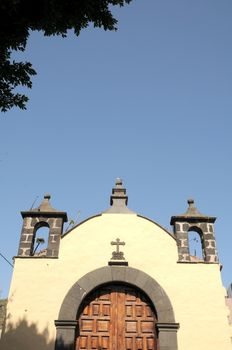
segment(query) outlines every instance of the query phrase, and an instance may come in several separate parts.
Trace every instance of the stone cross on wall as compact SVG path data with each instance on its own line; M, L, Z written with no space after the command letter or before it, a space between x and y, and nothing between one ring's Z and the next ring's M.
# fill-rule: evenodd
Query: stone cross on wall
M112 252L112 256L111 260L125 260L124 255L124 253L119 251L119 247L120 245L123 246L125 245L125 242L120 242L120 239L118 238L117 237L116 241L112 241L111 244L112 245L116 245L116 251L114 251Z

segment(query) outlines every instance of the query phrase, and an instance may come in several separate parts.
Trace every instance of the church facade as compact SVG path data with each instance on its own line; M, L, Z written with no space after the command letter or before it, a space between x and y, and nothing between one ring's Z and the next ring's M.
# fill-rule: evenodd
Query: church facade
M174 232L168 231L148 218L138 215L127 207L127 196L121 180L117 179L110 200L110 208L104 212L88 219L63 234L63 225L67 220L67 213L53 209L50 203L50 196L46 194L39 208L22 212L23 224L20 240L18 254L15 258L13 276L8 299L6 324L0 347L5 350L22 350L26 349L41 350L214 350L232 350L227 319L228 312L225 305L225 290L222 285L214 232L215 217L203 215L196 208L193 200L188 200L188 209L184 214L173 216L170 221ZM190 230L199 233L202 249L202 259L190 255L188 234ZM35 252L36 244L40 243L35 233L43 226L50 228L47 247L43 252Z

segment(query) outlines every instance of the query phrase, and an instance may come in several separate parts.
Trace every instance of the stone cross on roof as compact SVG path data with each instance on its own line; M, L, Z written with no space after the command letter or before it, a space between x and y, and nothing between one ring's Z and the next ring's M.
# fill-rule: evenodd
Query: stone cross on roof
M120 240L118 237L116 240L111 242L111 245L116 246L116 251L113 251L112 253L112 257L110 261L107 263L110 265L119 265L128 266L128 262L126 261L124 257L124 253L118 249L121 249L118 247L126 245L125 244L125 242Z
M116 251L113 251L112 255L112 259L110 260L125 260L124 255L124 253L119 251L119 247L120 245L124 246L125 244L125 242L120 242L120 239L118 238L117 237L116 241L112 241L111 244L112 245L116 245Z

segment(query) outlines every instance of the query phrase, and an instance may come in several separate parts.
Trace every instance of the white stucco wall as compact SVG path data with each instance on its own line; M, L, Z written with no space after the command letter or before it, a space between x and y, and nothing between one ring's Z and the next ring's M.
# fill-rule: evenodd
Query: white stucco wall
M44 334L49 344L48 349L53 349L56 332L54 322L58 317L60 307L65 296L72 285L88 272L107 265L115 248L109 243L117 238L127 243L122 249L129 266L143 271L156 280L166 292L170 299L175 313L176 322L180 323L180 328L178 332L178 350L185 350L228 350L232 349L229 336L229 329L227 321L227 312L224 299L225 291L222 285L218 264L190 263L177 263L178 257L176 243L172 236L158 225L144 218L139 217L135 214L103 214L87 221L72 230L61 239L59 259L35 258L16 258L13 277L9 295L9 300L7 312L7 327L14 327L24 320L29 325L36 325L38 332Z

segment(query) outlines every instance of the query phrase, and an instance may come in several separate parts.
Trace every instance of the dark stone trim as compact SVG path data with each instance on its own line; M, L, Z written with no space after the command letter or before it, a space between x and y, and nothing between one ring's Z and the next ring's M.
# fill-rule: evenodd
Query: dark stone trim
M20 259L58 259L58 256L35 256L37 255L29 256L22 256L16 255L18 256L14 256L13 259L17 259L15 258Z
M171 332L175 331L177 332L180 327L179 323L158 323L156 324L158 331L163 331L163 330Z
M69 328L76 327L78 322L76 321L78 320L55 320L55 324L56 328Z
M111 260L113 261L109 261L108 264L110 266L128 266L128 262L126 261L121 260L115 261L117 260Z
M66 320L68 321L61 320L63 321L55 321L55 323L57 330L57 335L55 343L55 349L72 350L74 350L75 343L76 342L72 340L75 339L77 323L77 321L72 321Z
M178 260L177 263L186 264L207 264L205 265L210 264L208 265L212 264L216 264L220 265L218 261L212 261L214 262L207 261L203 260L205 261L189 261L191 260L187 261L184 261Z
M190 216L186 216L182 215L184 216L172 216L170 222L171 225L174 225L176 221L177 222L181 222L196 223L202 222L207 223L214 223L216 221L216 217L200 216L193 216L195 217Z
M22 218L29 217L41 217L45 216L46 218L50 217L53 218L57 218L62 217L66 223L67 220L68 222L67 214L66 212L58 211L21 211Z
M78 310L86 296L93 290L98 287L109 283L118 282L129 284L141 289L150 299L156 310L158 319L159 331L160 350L177 350L177 333L178 325L175 321L173 309L170 301L167 295L161 286L151 277L142 271L126 266L106 266L88 273L76 282L71 288L66 295L61 306L58 318L55 322L57 329L57 334L55 350L65 350L70 349L74 349L75 341L75 332L72 325L75 323Z

